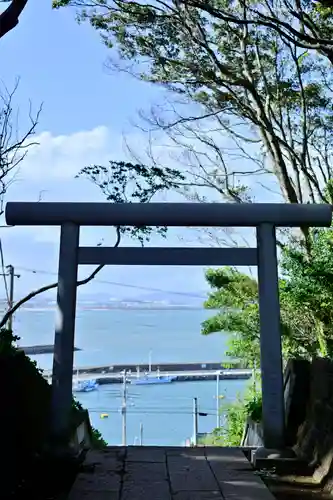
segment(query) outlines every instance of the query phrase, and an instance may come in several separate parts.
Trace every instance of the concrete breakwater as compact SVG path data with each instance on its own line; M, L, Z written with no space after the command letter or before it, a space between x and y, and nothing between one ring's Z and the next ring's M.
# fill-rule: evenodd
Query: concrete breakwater
M173 382L186 382L201 381L216 380L217 377L216 372L202 373L176 373L171 372L167 373L174 378ZM246 380L250 379L252 374L251 370L244 370L240 372L226 373L221 373L219 377L221 381L222 380ZM105 375L103 376L96 377L96 380L99 385L116 384L123 383L123 376L115 376L113 377ZM150 375L155 376L158 374L155 372ZM131 380L137 377L133 376L128 379ZM84 377L82 376L79 378L84 379Z
M223 369L219 363L218 365L220 369L193 369L198 368L198 364L189 364L185 367L184 365L178 365L179 370L175 370L178 366L172 365L174 370L165 370L165 365L161 365L154 371L155 366L151 366L151 370L119 370L119 366L115 367L109 367L108 371L105 367L91 367L90 370L81 368L72 372L76 381L83 380L90 378L94 378L100 385L123 383L125 371L126 373L126 378L129 382L141 377L154 377L166 375L172 376L174 382L185 382L211 380L216 380L218 376L220 380L245 380L251 378L252 374L252 370L248 369ZM44 375L50 382L51 376L51 372L44 371ZM186 369L189 365L191 369Z
M54 352L54 345L35 345L31 346L19 346L18 349L23 352L27 355L35 355L46 354L50 354ZM74 347L74 352L82 350L80 348Z
M120 364L97 366L74 367L73 374L78 375L85 375L96 376L100 374L121 375L125 370L128 374L133 373L142 375L146 372L160 372L160 374L184 372L200 372L209 374L211 372L224 371L247 370L239 362L222 364L221 362L192 362L190 363L152 363L150 366L148 363L140 364ZM51 375L51 370L45 370L44 372L47 376Z

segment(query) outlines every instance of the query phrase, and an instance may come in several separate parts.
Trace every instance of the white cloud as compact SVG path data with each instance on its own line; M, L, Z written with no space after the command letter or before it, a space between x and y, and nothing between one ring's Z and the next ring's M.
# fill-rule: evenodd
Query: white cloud
M38 135L34 139L38 144L29 148L27 156L22 163L18 177L22 188L27 181L38 184L39 190L48 189L47 183L52 182L52 194L43 196L43 199L51 201L50 196L54 202L57 190L56 182L63 181L69 183L84 166L92 164L107 164L109 160L134 160L150 163L148 151L154 155L155 159L159 164L167 166L176 166L182 170L191 170L194 175L202 173L193 154L184 156L184 151L163 134L157 133L152 137L142 131L135 130L124 138L121 133L112 131L105 126L100 126L90 130L79 131L69 135L55 135L46 131ZM218 159L212 154L212 150L193 138L184 139L185 150L187 145L194 149L208 171L215 170ZM259 201L266 201L267 197L271 198L272 193L266 193L258 181L262 180L264 185L271 184L271 179L254 176L247 176L243 181L250 185ZM249 161L231 158L229 168L236 171L251 170L258 167ZM220 133L215 142L223 149L231 146L229 139L221 137ZM205 195L212 199L220 200L220 195L210 188ZM77 201L77 192L74 187L73 201ZM133 152L134 158L127 149L126 143ZM59 194L63 197L63 189Z
M29 147L27 156L21 164L15 180L8 191L6 201L36 201L40 199L44 201L103 201L104 199L98 189L85 179L73 179L79 170L86 165L94 163L106 164L109 159L124 157L122 136L118 134L113 134L107 127L101 126L91 130L81 131L68 135L54 135L49 132L43 132L33 138L39 144ZM5 233L6 240L12 238L33 241L37 244L49 243L57 245L59 241L59 227L22 227L18 226Z
M30 147L27 155L21 166L19 178L23 180L30 180L41 181L44 179L66 179L73 178L81 168L92 163L106 163L109 159L124 156L122 137L118 134L113 134L106 126L102 126L86 131L81 131L68 135L61 135L57 136L53 135L49 132L44 132L33 138L38 144Z
M90 202L105 201L105 198L99 189L86 179L80 178L75 180L75 176L84 165L100 163L106 165L110 159L118 160L130 158L122 135L114 133L104 125L91 130L79 131L69 135L54 135L49 132L43 132L34 138L38 144L29 148L28 153L22 164L15 183L10 187L6 201L30 201L34 202L41 199L42 202L71 202L85 201ZM6 233L6 239L19 238L33 245L46 244L59 245L59 227L17 226ZM103 239L106 244L113 244L114 238L113 231L108 228L92 228L81 228L81 243L87 245L94 245ZM127 138L136 153L144 153L146 146L146 139L142 132L130 134Z
M79 131L69 135L54 135L46 130L34 138L39 144L30 148L27 156L21 166L18 180L9 190L7 201L37 201L41 197L43 201L85 201L89 202L104 201L104 197L98 188L85 179L73 179L83 166L100 163L106 166L109 160L130 159L123 136L119 133L115 133L103 125L90 130ZM16 234L40 244L45 243L57 244L59 240L59 229L50 227L18 227L13 230ZM160 164L184 168L183 164L177 162L173 154L177 156L178 150L168 139L157 134L153 139L153 151L156 155ZM149 136L137 130L126 137L126 141L133 152L137 155L137 160L150 163L146 153L149 145ZM82 228L82 240L87 244L95 244L101 239L109 240L113 234L109 228ZM177 193L168 193L163 196L159 196L160 201L178 201L183 198ZM220 199L217 193L210 189L203 193L210 199ZM265 197L272 196L261 188L260 201L266 201ZM184 236L188 231L181 231Z
M79 170L88 164L99 163L106 165L110 159L117 160L129 158L122 135L114 132L106 127L102 126L90 130L79 131L69 135L55 135L49 132L44 132L34 138L40 144L30 148L28 155L22 163L18 179L9 189L6 201L37 201L42 191L42 201L84 201L91 202L104 200L103 195L93 184L83 179L73 179ZM32 227L28 226L3 230L2 238L5 245L6 258L10 255L11 263L18 267L42 269L56 271L58 255L59 235L59 227ZM81 245L96 245L103 237L105 245L112 245L114 241L113 229L89 227L81 230ZM139 131L135 131L125 138L132 149L144 162L150 137ZM178 153L177 146L172 151L172 145L164 138L158 138L154 144L154 150L161 164L170 166L177 165L170 156L171 152ZM170 232L167 241L154 241L150 244L164 245L180 245L178 229ZM131 269L128 273L134 280L137 272L145 282L154 271L148 269L137 271ZM170 270L159 270L158 276L163 276L163 282L170 284L165 287L173 288ZM188 289L195 288L195 283L203 281L200 268L193 276L193 285L189 282ZM182 230L181 234L185 241L196 240L196 233L188 233ZM188 272L177 269L177 274L184 283L189 281ZM117 281L122 280L115 269L111 267L109 271L111 280ZM178 201L176 195L168 193L164 201ZM46 275L36 276L43 284ZM29 280L25 287L31 287ZM127 241L123 244L134 244ZM81 272L87 273L89 268Z

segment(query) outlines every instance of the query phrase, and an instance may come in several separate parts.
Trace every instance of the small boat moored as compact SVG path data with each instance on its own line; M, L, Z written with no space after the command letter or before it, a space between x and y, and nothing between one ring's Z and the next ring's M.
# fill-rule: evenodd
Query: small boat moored
M73 392L90 392L98 389L99 385L95 379L89 379L87 380L80 380L75 383L73 387Z
M176 377L170 376L150 376L146 375L145 377L134 379L131 380L131 384L136 385L144 385L161 384L170 383L174 381Z

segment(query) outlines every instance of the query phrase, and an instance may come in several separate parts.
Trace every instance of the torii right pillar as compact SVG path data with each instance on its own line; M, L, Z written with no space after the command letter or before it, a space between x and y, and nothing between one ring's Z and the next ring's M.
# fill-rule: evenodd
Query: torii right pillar
M261 367L263 403L263 440L266 449L272 449L283 450L285 446L285 422L284 389L282 357L281 334L278 274L278 268L276 244L276 230L274 225L265 223L257 226L258 279L259 299Z

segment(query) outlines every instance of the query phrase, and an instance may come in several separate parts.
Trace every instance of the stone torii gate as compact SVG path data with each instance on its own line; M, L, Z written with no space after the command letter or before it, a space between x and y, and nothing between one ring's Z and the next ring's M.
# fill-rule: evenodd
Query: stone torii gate
M104 264L109 265L213 265L258 266L259 302L264 444L266 448L283 449L285 429L283 373L282 366L276 237L276 227L319 227L330 226L332 217L331 205L295 204L152 203L146 204L80 203L10 202L6 204L6 221L8 225L61 226L57 300L58 318L55 333L52 385L52 434L59 438L67 434L72 401L72 386L77 280L78 265ZM256 227L257 248L143 248L123 247L115 248L78 246L80 226L157 226L180 227Z

